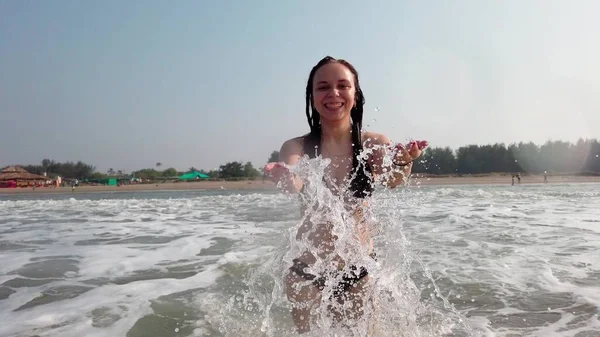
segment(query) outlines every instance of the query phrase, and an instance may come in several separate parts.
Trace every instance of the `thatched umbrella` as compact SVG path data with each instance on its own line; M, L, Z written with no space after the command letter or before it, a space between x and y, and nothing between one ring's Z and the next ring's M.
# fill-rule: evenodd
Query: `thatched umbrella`
M20 167L16 166L9 166L0 171L0 181L5 181L12 180L16 181L23 180L50 180L48 177L27 172L26 170Z

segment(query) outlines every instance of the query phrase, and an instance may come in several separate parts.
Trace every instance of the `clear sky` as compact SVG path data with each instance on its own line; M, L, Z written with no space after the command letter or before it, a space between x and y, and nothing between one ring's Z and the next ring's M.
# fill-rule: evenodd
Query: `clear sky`
M228 161L251 161L260 168L271 154L285 140L309 131L305 116L304 90L310 68L326 55L347 59L357 67L366 99L365 122L370 130L384 133L397 142L413 138L430 140L431 145L457 147L468 144L531 141L541 144L549 139L574 141L580 138L600 138L600 19L600 1L507 0L503 1L299 1L193 1L131 0L73 1L0 0L0 166L11 164L37 164L44 158L65 161L84 161L105 172L108 168L130 171L163 163L163 167L212 169Z

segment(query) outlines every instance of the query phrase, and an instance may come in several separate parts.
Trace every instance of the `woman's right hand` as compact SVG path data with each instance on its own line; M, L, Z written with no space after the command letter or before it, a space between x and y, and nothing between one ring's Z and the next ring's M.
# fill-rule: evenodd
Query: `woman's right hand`
M285 165L283 162L270 162L265 165L264 170L265 173L273 182L278 183L287 175L289 174L289 170Z
M296 193L300 191L302 187L302 182L294 176L283 162L271 162L265 165L264 170L265 174L270 178L270 180L277 184L285 191L289 193Z

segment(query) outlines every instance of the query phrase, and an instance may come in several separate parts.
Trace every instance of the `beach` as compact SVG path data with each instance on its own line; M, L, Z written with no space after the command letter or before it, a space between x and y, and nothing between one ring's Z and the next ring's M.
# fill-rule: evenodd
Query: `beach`
M146 191L175 191L198 190L276 190L275 184L268 180L260 180L218 181L172 182L166 182L147 184L136 184L117 186L77 186L74 191L69 187L38 187L34 189L30 188L8 188L0 189L0 194L31 193L79 193L102 192L123 192ZM409 182L409 186L466 185L511 184L511 175L505 175L467 176L457 177L426 177L416 174ZM563 176L548 176L548 184L567 183L600 183L600 176L581 176L565 175ZM521 185L530 184L543 184L543 175L521 176ZM514 185L518 185L517 178Z

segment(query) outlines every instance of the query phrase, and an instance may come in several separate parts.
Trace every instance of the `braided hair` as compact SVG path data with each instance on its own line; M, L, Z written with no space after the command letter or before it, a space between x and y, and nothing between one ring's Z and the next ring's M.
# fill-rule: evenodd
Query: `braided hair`
M318 156L320 152L321 141L322 137L320 116L314 105L312 93L314 77L317 70L326 64L333 63L338 63L343 65L348 68L354 77L355 95L355 103L351 111L351 132L353 152L353 170L352 174L355 175L350 187L356 198L363 198L372 192L373 187L368 176L364 170L370 170L370 166L366 163L361 163L359 160L362 149L363 151L361 132L362 128L363 110L365 99L359 83L359 76L357 70L348 62L342 59L336 59L330 56L326 56L315 65L310 72L306 88L306 115L308 123L310 127L310 133L305 136L304 143L305 152L311 158ZM364 165L364 169L360 167Z

